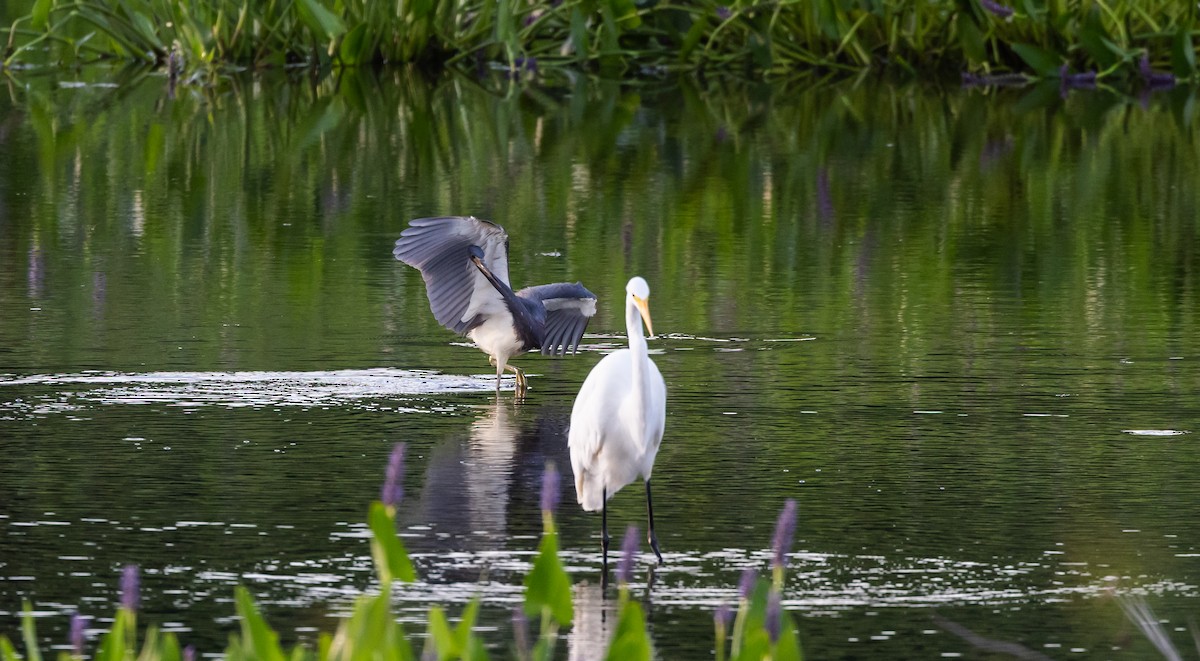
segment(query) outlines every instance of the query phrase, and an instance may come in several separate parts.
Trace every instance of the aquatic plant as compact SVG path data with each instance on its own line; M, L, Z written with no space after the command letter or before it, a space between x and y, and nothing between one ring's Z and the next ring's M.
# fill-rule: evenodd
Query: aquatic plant
M285 651L246 587L235 587L235 603L241 626L223 653L231 661L257 660L334 661L367 657L408 661L422 658L477 660L489 658L482 641L473 631L481 603L477 597L462 608L457 625L452 627L444 607L436 605L429 608L424 648L417 656L413 641L391 611L392 583L415 581L413 569L395 526L395 508L381 500L371 503L368 514L372 535L372 551L380 583L378 593L357 598L350 617L342 619L334 634L321 633L315 650L302 645ZM552 464L546 466L542 482L543 534L539 552L526 579L524 604L513 611L513 648L518 660L554 659L558 630L572 625L572 584L559 559L553 511L558 499L558 475ZM801 659L793 622L782 608L781 587L759 579L751 594L744 592L734 626L731 659ZM121 571L119 605L111 629L102 637L93 657L97 661L188 661L196 657L191 646L181 649L174 633L160 634L154 625L146 628L139 646L136 617L140 593L139 569L129 564ZM624 539L617 577L619 619L605 658L635 661L654 658L643 607L629 590L639 545L638 527L629 525ZM393 504L401 501L404 444L397 444L390 455L383 492ZM22 617L22 635L26 661L41 661L30 603L25 602ZM73 613L69 633L72 655L62 654L60 660L84 657L86 617ZM726 630L733 614L724 606L717 614L717 658L726 659ZM16 661L21 658L9 640L0 635L0 661ZM795 503L789 499L780 518L785 534L794 523ZM528 615L540 618L538 640L531 648ZM742 582L753 581L758 574L747 571ZM782 543L776 530L777 555Z
M1050 78L1062 63L1108 76L1118 72L1135 75L1140 55L1169 66L1176 77L1190 77L1195 71L1196 4L1172 0L1116 0L1110 3L954 0L913 3L899 0L761 4L748 2L636 3L632 0L598 3L588 0L545 2L489 1L374 3L363 0L297 0L293 2L237 3L227 0L196 4L177 0L128 0L115 4L100 0L32 0L29 12L10 26L4 64L72 63L103 58L189 68L194 71L301 64L316 67L403 63L471 69L502 68L509 77L541 76L567 67L613 76L656 76L679 71L752 77L789 77L813 71L891 70L926 74L950 70L1023 71Z

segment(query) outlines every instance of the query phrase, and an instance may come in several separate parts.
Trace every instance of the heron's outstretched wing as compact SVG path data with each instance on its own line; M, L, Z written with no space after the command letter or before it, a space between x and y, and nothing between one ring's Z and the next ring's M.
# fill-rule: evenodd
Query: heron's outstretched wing
M556 283L526 288L516 293L519 297L540 301L546 310L544 330L541 346L541 353L548 355L562 355L576 350L588 323L596 311L596 296L581 284L582 283Z
M418 269L424 278L431 310L440 325L463 335L482 321L480 314L506 311L502 296L470 260L469 248L473 245L482 248L484 265L505 285L509 284L508 262L508 235L499 225L472 217L435 217L412 220L397 241L393 253L395 258Z

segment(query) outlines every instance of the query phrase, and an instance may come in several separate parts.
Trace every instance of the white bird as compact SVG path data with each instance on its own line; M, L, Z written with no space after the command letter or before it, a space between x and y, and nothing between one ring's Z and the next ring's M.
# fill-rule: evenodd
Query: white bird
M562 355L576 350L588 322L596 310L596 297L580 283L558 283L529 287L514 292L509 283L508 254L508 235L500 225L471 217L416 218L401 234L393 251L395 258L420 270L425 281L431 310L439 323L451 330L469 337L488 355L497 372L497 391L505 369L515 373L517 396L524 396L527 380L523 371L507 363L511 357L536 349L547 355Z
M650 360L642 323L643 318L651 337L653 332L648 303L649 287L642 277L634 277L626 285L626 319L629 347L607 355L592 369L582 386L573 406L568 437L578 502L585 511L602 510L602 545L606 565L609 542L606 507L607 499L639 476L645 481L650 545L661 563L662 558L655 533L650 478L665 426L666 396L665 382L657 366Z

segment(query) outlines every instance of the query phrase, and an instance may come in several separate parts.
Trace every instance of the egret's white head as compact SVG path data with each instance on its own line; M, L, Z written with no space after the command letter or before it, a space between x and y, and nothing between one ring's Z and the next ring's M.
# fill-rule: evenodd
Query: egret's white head
M646 281L640 276L634 276L627 284L626 289L628 296L628 300L632 302L637 308L641 316L645 323L649 336L654 336L648 304L649 293L649 287Z

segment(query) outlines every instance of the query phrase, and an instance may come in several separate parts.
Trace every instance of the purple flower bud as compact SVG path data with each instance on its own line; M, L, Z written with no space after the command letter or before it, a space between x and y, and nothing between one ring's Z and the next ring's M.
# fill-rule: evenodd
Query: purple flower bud
M514 640L518 653L518 658L523 659L530 659L529 629L528 620L521 605L518 605L513 608L512 615L512 619L514 635Z
M560 479L559 474L552 462L548 462L544 470L541 489L540 507L543 512L553 512L556 508L560 499Z
M749 599L757 578L757 570L752 567L747 567L742 574L739 583L739 596L743 599Z
M196 653L195 646L189 645L184 648L182 655L183 661L195 661Z
M120 582L121 602L121 607L131 611L136 611L139 604L139 570L137 565L127 565L123 568Z
M387 467L385 479L381 493L382 504L394 507L399 505L403 498L404 459L406 447L405 443L397 443L392 450Z
M82 657L84 648L86 628L90 618L76 613L71 616L69 638L73 655Z
M981 6L985 9L998 17L1006 19L1010 17L1015 12L1012 8L994 1L995 0L980 0Z
M776 590L772 590L768 595L764 624L773 645L778 641L781 632L782 624L782 613L781 594Z
M773 543L774 559L773 557L773 568L780 569L786 565L786 557L790 549L796 526L797 518L797 505L795 499L788 499L778 518Z
M716 12L719 19L723 21L728 20L732 15L732 11L728 7L724 6L719 6L716 8Z
M639 548L638 529L636 525L630 525L627 530L622 546L622 552L620 562L618 566L618 581L621 583L629 583L631 579L635 562L635 557Z
M714 614L714 621L717 627L723 630L727 629L732 619L732 612L728 604L722 603L717 609Z

